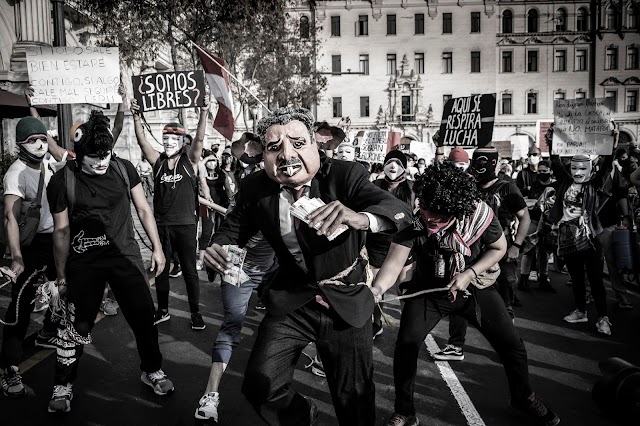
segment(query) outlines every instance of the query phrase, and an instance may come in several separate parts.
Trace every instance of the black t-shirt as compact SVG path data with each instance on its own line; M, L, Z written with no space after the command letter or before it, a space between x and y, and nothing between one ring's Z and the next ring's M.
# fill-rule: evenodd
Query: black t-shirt
M515 219L517 212L527 207L527 205L520 191L514 182L498 179L494 184L487 188L479 188L484 200L494 211L497 216L500 223L504 229L509 228Z
M426 232L415 228L413 224L394 235L393 242L407 247L412 248L412 256L416 263L416 268L412 280L403 286L412 292L430 288L440 288L446 286L450 281L450 267L453 261L452 252L440 248L435 236L427 237ZM503 235L503 231L495 215L490 224L483 233L470 247L471 252L470 256L465 256L465 263L467 267L472 266L474 262L485 250L487 245L494 243ZM444 278L436 278L435 274L436 260L441 254L446 264Z
M125 181L113 159L105 175L89 175L81 171L75 172L75 199L70 219L70 240L69 263L78 262L100 263L116 256L132 256L136 258L140 257L140 250L134 236L129 194ZM47 188L47 195L52 215L69 208L64 168L53 175ZM139 184L141 180L134 166L127 160L119 159L128 174L131 189ZM76 164L68 161L67 166L74 172Z
M223 207L228 207L229 203L229 199L224 186L226 176L224 171L217 169L211 179L207 174L206 179L210 192L211 197L213 202Z
M163 153L154 165L154 215L158 225L191 225L196 223L197 189L196 175L193 166L186 153L182 153L175 165L174 169L169 169L167 156Z
M554 188L557 192L559 185L557 181L549 181L545 183L539 180L534 183L529 192L529 198L536 199L540 198L546 189L547 188ZM531 220L535 221L539 221L542 215L541 209L536 205L528 209L529 211Z

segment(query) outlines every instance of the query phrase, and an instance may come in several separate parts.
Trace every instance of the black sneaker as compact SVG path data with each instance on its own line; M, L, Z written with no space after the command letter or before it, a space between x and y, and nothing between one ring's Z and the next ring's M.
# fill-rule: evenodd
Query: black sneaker
M523 401L518 403L512 401L508 402L511 407L538 420L539 423L546 426L554 426L560 423L559 417L551 410L546 406L544 402L535 395L533 392L530 397Z
M432 355L434 359L438 360L447 361L460 361L464 359L463 349L454 345L447 344L441 351L437 352Z
M374 323L372 324L373 340L375 340L377 336L381 335L383 332L383 328L381 324Z
M156 312L154 319L154 325L156 325L163 322L168 321L171 317L168 311L168 309L158 309Z
M549 278L545 275L540 275L539 280L539 290L552 293L557 293L557 291L551 286Z
M35 341L35 346L44 348L53 349L57 348L56 344L57 332L48 332L43 329L38 332Z
M207 327L206 326L200 313L193 313L191 316L191 328L194 330L203 330Z
M259 300L258 301L255 306L255 309L258 310L266 310L266 308L264 304Z
M181 266L179 264L175 264L169 273L169 276L173 278L175 278L181 276L182 274Z

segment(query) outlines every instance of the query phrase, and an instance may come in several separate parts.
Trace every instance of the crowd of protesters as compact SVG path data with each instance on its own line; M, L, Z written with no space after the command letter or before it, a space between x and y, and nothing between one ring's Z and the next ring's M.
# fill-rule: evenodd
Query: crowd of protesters
M137 168L112 153L122 127L123 107L112 130L100 111L72 129L73 152L59 147L36 116L19 120L15 136L20 155L4 176L4 236L12 267L2 269L12 280L12 299L5 318L0 361L3 394L20 398L26 393L18 366L35 298L50 303L36 344L57 350L53 393L48 408L49 412L69 412L83 346L89 343L98 310L117 313L106 293L109 286L136 338L143 381L159 396L173 392L173 385L163 370L157 330L169 319L170 264L181 271L187 289L192 331L204 331L198 271L206 269L209 281L220 280L224 320L214 339L211 369L204 394L198 402L194 417L219 421L220 381L239 341L251 294L258 289L265 314L245 373L243 393L267 425L312 425L317 417L316 405L291 387L294 364L306 346L314 342L318 354L313 363L327 379L339 424L375 425L372 344L384 330L385 293L390 289L404 300L394 356L395 411L386 424L392 426L419 424L414 399L418 353L426 336L443 316L449 316L449 343L433 357L438 360L461 361L468 322L485 336L501 358L508 381L511 406L547 426L561 421L536 394L530 382L526 348L515 327L519 292L533 288L555 293L558 284L550 280L549 266L569 275L574 299L566 302L566 323L589 322L589 306L593 301L597 333L612 335L603 274L605 269L620 309L633 309L624 284L625 253L617 242L620 235L634 238L640 176L637 150L617 148L618 130L613 128L614 150L611 155L544 158L539 148L533 145L524 160L511 161L490 146L469 151L458 147L447 153L434 135L437 148L433 162L393 149L379 165L358 161L358 150L340 128L316 120L307 109L280 108L260 121L256 134L246 133L229 147L202 148L209 106L202 107L193 139L179 122L168 123L163 129L161 154L147 141L138 106L131 101L134 129L143 159ZM155 305L133 231L131 201L151 243L151 270L155 277ZM238 277L230 278L227 245L243 247L247 254ZM289 212L304 197L321 199L325 204L302 220ZM20 218L34 210L39 222L30 239L24 241ZM552 128L543 142L552 152ZM46 276L36 295L35 283L43 272Z

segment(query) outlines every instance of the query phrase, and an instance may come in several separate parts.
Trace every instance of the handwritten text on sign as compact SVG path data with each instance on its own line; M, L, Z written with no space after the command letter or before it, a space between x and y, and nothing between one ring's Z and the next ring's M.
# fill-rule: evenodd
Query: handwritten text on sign
M444 146L475 146L482 147L488 145L492 138L496 101L495 94L483 94L451 99L446 103L444 108L440 130L442 137L442 142Z
M360 155L358 159L372 163L384 163L384 160L387 153L388 137L388 131L366 131L360 146Z
M594 99L554 100L554 114L553 153L562 156L571 156L579 154L588 155L611 155L613 149L612 124L614 103L612 98L598 98Z
M185 108L204 105L205 89L205 83L203 71L180 71L178 72L171 72L150 74L137 76L132 77L134 91L134 95L142 112L157 110L170 109Z
M121 103L122 99L118 92L120 81L119 58L119 49L115 47L61 47L40 46L27 48L26 53L29 82L34 88L34 95L31 103L35 105L48 104L61 104L84 103L98 104L111 103Z

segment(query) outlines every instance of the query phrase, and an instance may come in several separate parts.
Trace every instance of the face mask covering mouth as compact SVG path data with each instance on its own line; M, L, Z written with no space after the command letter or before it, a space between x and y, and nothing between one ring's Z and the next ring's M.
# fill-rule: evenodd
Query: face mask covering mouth
M545 173L542 172L538 173L538 179L542 182L548 182L551 178L551 173L543 172Z
M420 207L420 213L426 225L425 229L428 236L436 234L449 225L452 221L452 217L445 215L434 213Z
M386 162L383 169L386 179L390 181L390 182L394 182L403 179L405 174L405 170L400 161L392 159Z
M540 161L540 157L536 155L537 156L532 156L531 154L528 158L530 164L534 166L538 165Z
M101 158L99 157L93 157L85 155L82 160L82 171L89 175L103 175L107 172L110 162L111 156L111 152L106 156Z
M216 163L212 161L207 161L205 165L208 170L215 170L216 166Z

